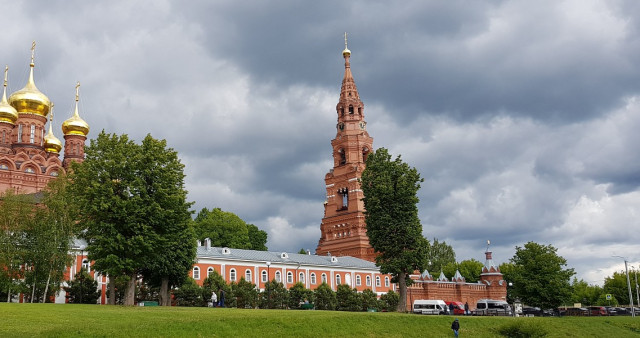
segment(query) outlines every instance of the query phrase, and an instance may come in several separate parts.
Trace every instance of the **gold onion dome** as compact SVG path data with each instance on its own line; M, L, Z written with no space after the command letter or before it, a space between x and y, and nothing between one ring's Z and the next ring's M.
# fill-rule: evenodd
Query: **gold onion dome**
M49 121L49 130L47 134L44 139L44 147L46 152L57 153L59 153L62 148L62 142L53 134L52 127L52 118L50 118ZM53 112L51 112L51 115L53 115Z
M34 68L34 59L35 41L32 46L32 54L30 66L30 72L29 79L25 87L11 94L9 98L9 104L15 108L18 113L27 113L40 115L46 117L49 112L50 106L50 101L48 97L38 90L34 82L33 76Z
M8 66L6 66L5 69L4 86L2 98L0 102L0 122L15 124L18 117L18 114L15 108L10 105L7 100L6 96L7 80Z
M78 112L79 90L80 83L78 82L76 86L76 99L74 115L70 118L65 121L62 125L62 130L65 135L76 135L87 136L89 132L89 125L79 116Z
M346 31L344 35L345 43L345 48L342 53L344 57L345 56L349 56L351 55L351 51L347 48L347 35Z

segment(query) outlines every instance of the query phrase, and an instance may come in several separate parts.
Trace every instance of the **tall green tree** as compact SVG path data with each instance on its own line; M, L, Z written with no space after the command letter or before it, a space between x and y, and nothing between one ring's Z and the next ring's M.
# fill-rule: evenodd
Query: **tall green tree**
M2 194L2 201L0 204L0 267L0 290L7 296L6 301L9 302L14 294L27 291L21 281L23 278L23 272L21 267L24 263L24 257L27 252L25 240L25 230L28 224L33 217L33 207L34 203L33 196L21 195L14 194L10 189Z
M139 177L143 184L139 194L144 203L146 222L151 225L156 237L152 252L147 255L148 260L142 270L142 274L151 286L160 287L159 295L160 305L170 306L170 289L182 285L187 278L195 260L196 254L196 240L192 226L191 213L189 209L192 203L187 202L187 192L184 186L184 166L180 161L176 151L167 147L166 140L157 140L147 135L142 142L140 148L140 156L142 164Z
M406 311L407 285L411 283L410 274L416 270L423 271L427 264L427 248L428 242L422 235L422 226L419 220L417 205L419 201L417 193L423 180L416 169L403 162L399 156L394 160L385 148L380 148L368 156L365 169L362 175L361 184L364 195L365 217L368 237L371 245L377 254L376 263L380 268L381 272L391 274L399 286L400 300L398 304L398 311Z
M564 303L570 300L572 290L570 282L572 277L575 273L573 268L564 268L567 264L565 259L557 254L557 249L550 245L543 245L533 242L528 242L522 247L516 247L516 254L509 260L513 265L513 271L510 272L513 285L512 287L514 296L518 297L526 304L543 308L555 308Z
M456 260L456 257L454 249L444 241L440 242L438 239L434 238L432 242L427 244L427 257L428 261L427 268L431 273L435 273L440 271L444 271L445 266L449 264L455 264Z
M247 223L234 213L224 211L219 208L215 208L211 210L203 208L197 215L194 221L195 227L196 235L199 240L203 240L207 238L211 239L212 246L266 251L267 232L258 229L255 225Z
M617 300L621 304L630 304L626 273L625 271L617 271L619 272L614 272L612 276L606 277L604 282L603 289L605 294L612 294ZM630 270L629 273L631 285L632 293L635 302L636 288L634 277L635 270Z
M89 259L94 260L94 269L110 276L109 298L110 304L114 304L115 296L114 280L119 276L126 276L128 280L124 300L124 305L133 305L135 297L135 282L143 272L151 279L176 283L185 280L181 273L187 274L195 255L195 243L189 227L189 204L185 200L183 165L179 162L176 152L166 148L165 141L156 141L149 134L139 146L125 135L106 134L103 130L86 149L85 161L72 167L72 192L78 204L80 213L79 222L84 230L83 236L88 242Z
M336 307L337 301L335 293L327 283L324 282L318 286L314 291L314 295L315 301L314 305L316 310L334 310Z
M66 296L69 302L69 303L82 304L96 304L101 295L101 291L98 288L98 284L89 274L85 269L81 269L74 277L74 279L68 282L68 286L64 288L66 292Z
M578 280L574 277L572 284L572 288L571 303L583 303L583 305L594 305L598 304L598 300L603 293L602 287L595 285L591 285L583 280Z
M479 279L480 275L482 271L483 263L480 262L474 259L470 259L468 260L464 260L458 263L449 263L443 267L443 271L450 279L454 274L457 269L464 278L465 278L465 282L472 283L476 283Z

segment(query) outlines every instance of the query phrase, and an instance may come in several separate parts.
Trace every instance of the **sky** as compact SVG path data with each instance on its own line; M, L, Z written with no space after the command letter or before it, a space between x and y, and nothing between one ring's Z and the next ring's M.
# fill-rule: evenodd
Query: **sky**
M0 62L9 65L9 92L19 90L27 82L32 43L35 39L35 83L55 104L54 133L62 140L61 123L73 114L76 81L80 81L80 116L91 125L90 139L103 130L141 140L147 134L167 141L185 165L186 187L195 210L217 207L234 213L268 233L269 250L295 252L302 248L316 250L326 194L323 177L333 165L330 140L336 136L336 110L344 68L344 32L348 32L351 65L375 148L384 147L418 170L424 179L420 192L419 212L424 236L452 244L458 259L484 260L487 240L491 241L494 262L507 262L528 241L554 246L581 280L601 285L605 277L624 268L624 256L632 267L640 268L640 3L634 0L442 1L406 0L401 3L382 1L170 1L28 1L0 0L3 29L0 35Z

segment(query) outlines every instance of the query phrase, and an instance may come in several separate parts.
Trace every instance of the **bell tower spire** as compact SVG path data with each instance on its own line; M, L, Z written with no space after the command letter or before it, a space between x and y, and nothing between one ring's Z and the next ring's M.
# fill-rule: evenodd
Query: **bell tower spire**
M342 53L345 60L345 70L338 103L336 107L337 117L336 136L331 142L333 150L334 166L325 177L327 193L324 215L321 226L321 236L316 252L319 255L329 254L341 256L352 256L372 261L376 258L368 240L364 219L364 205L362 201L363 196L359 181L365 167L366 157L371 150L373 140L366 130L366 123L364 119L364 105L360 98L351 69L350 60L351 52L347 47L347 33L344 34L345 48Z

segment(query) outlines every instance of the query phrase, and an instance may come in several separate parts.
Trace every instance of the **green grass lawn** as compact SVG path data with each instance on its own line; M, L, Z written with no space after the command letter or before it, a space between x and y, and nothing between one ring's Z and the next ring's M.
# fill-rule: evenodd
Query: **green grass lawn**
M360 313L325 311L268 310L251 310L171 307L133 307L57 304L14 304L0 303L0 337L96 337L147 337L170 336L198 337L203 336L238 337L357 337L453 337L450 327L453 316L429 316L393 313ZM640 318L622 317L603 317L581 318L574 317L552 318L461 317L461 337L502 337L502 333L511 332L511 337L520 332L528 332L548 337L640 337Z

